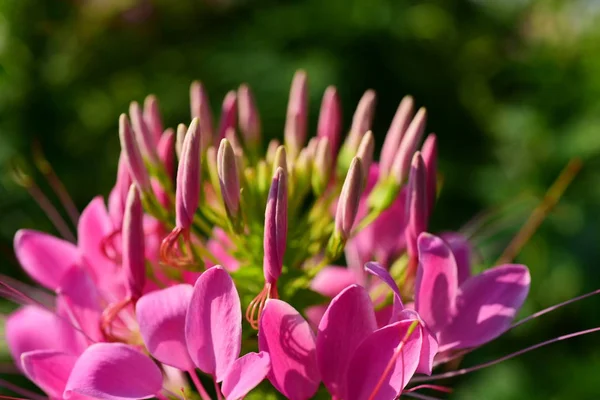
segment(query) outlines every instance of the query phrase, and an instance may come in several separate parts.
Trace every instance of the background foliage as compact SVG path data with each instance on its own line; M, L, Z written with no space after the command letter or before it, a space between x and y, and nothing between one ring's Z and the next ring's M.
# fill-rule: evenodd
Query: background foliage
M303 1L177 0L5 0L0 3L0 166L0 233L3 273L25 279L12 257L12 237L18 228L30 227L53 232L53 228L24 190L13 182L8 165L17 158L30 162L32 142L38 140L80 209L98 193L106 195L114 180L118 154L117 119L131 100L141 100L148 92L159 96L165 121L170 126L189 119L188 88L192 79L200 79L207 86L215 112L226 92L245 81L254 88L267 136L282 133L289 82L296 68L306 68L310 78L311 124L314 128L321 95L328 84L337 85L342 98L346 127L362 91L372 87L379 94L375 128L380 144L400 98L408 92L429 109L429 129L438 133L444 186L434 217L434 230L458 228L480 211L505 206L504 225L479 236L484 262L492 262L569 159L579 156L585 166L560 203L516 260L531 267L534 282L523 315L600 286L598 234L600 223L600 45L600 2L594 0L307 0ZM455 381L454 399L590 399L598 397L597 377L600 370L600 336L589 336L561 343ZM599 299L592 299L533 321L465 359L464 365L472 365L557 335L600 325ZM8 373L0 379L19 381Z

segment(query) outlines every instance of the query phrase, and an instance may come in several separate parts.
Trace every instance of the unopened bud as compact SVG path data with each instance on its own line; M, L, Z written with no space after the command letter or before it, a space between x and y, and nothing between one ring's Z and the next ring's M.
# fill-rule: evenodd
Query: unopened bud
M201 145L202 149L208 149L208 147L212 145L214 136L213 124L210 106L207 94L202 84L195 80L190 87L191 113L192 118L198 118L200 129L202 133L202 141Z
M267 163L271 165L273 164L275 159L276 153L278 149L281 144L280 143L277 139L272 139L269 143L267 149L266 156L265 158Z
M163 133L163 127L162 120L160 114L158 102L156 96L152 95L148 95L144 102L144 119L153 138L155 143L158 143Z
M129 108L132 127L135 134L135 137L140 147L141 153L144 158L153 163L158 161L156 150L156 143L144 119L142 110L137 102L132 102Z
M148 192L150 189L150 181L148 173L144 164L140 150L138 146L138 142L135 140L134 133L125 114L121 114L119 121L119 133L122 152L124 156L129 169L129 173L132 179L139 187L142 192Z
M380 168L380 173L385 175L389 174L390 169L403 137L408 127L414 111L414 99L410 96L405 96L400 103L387 133L382 147L379 166Z
M346 145L349 151L355 153L360 143L362 136L371 129L372 122L374 114L376 98L375 92L372 90L367 90L361 98L354 114L349 134L346 140Z
M308 96L307 77L304 71L300 70L295 73L291 87L286 117L284 133L285 144L290 154L291 159L295 159L306 142L307 130Z
M236 156L232 147L227 139L222 139L219 148L217 156L217 169L221 192L225 207L229 216L233 218L238 215L240 198L240 184L238 172L238 168L236 164Z
M278 168L281 168L286 176L287 179L288 175L288 170L287 155L286 150L284 146L279 146L276 151L274 160L273 165L273 176L275 176L277 172Z
M158 143L157 150L159 159L165 168L170 179L172 179L174 171L174 154L175 134L172 128L168 128L162 135Z
M246 85L241 85L238 90L237 94L238 98L238 102L239 124L241 132L243 136L244 143L250 148L255 148L260 144L261 134L261 125L260 116L251 89Z
M177 126L176 141L175 148L177 156L180 160L184 141L187 130L187 126L185 124L181 123Z
M321 105L317 130L317 137L328 138L329 144L330 157L334 157L337 153L340 142L340 137L342 124L341 117L342 119L340 100L335 87L331 86L326 89L323 97Z
M266 283L274 284L281 274L283 263L283 259L286 247L287 233L287 203L288 199L287 186L287 176L281 168L276 171L272 180L269 192L265 214L264 239L263 243L264 247L264 251L263 270Z
M360 158L362 162L362 167L364 175L364 183L366 183L367 178L369 174L369 170L373 159L374 147L375 146L374 139L372 131L368 131L363 137L359 146L356 156Z
M434 133L428 135L422 147L421 152L427 173L427 182L426 186L427 190L428 208L428 218L431 217L437 196L437 137Z
M220 121L219 130L219 134L218 138L219 140L226 137L227 132L231 129L235 129L237 122L237 96L235 91L229 91L226 95L223 101Z
M424 132L426 120L426 110L421 107L409 125L397 151L391 167L391 173L398 184L402 184L408 177L410 163Z
M313 170L311 176L311 182L314 193L318 196L324 192L330 179L332 170L332 159L328 137L322 137L318 142L314 155Z
M352 161L342 188L338 202L335 219L335 232L345 241L350 237L351 231L356 217L363 188L363 181L364 177L363 164L360 158L355 157Z
M176 227L187 229L192 225L194 215L198 206L200 190L201 158L201 135L198 118L194 118L191 123L185 137L177 173L176 200Z
M139 192L135 185L131 185L128 193L122 229L122 263L127 285L128 296L132 299L136 300L141 297L145 283L146 272L145 265L145 255L142 205Z
M407 251L410 257L417 257L417 240L420 234L426 230L427 226L428 203L427 198L428 197L426 184L427 176L426 168L420 152L416 152L412 159L408 187L406 206L406 214L405 221L407 221L407 226L405 232L407 247Z

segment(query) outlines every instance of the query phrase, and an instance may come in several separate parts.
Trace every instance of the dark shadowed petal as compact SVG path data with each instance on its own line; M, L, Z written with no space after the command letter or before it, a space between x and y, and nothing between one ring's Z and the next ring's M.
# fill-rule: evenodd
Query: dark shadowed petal
M418 238L419 265L415 287L415 309L426 324L434 332L438 332L450 323L453 316L456 312L456 299L458 287L456 263L450 249L442 239L427 233L423 233Z
M458 299L457 314L451 324L444 329L439 337L440 341L440 351L465 348L476 347L494 339L506 331L525 300L529 291L530 275L526 266L514 264L506 264L485 271L469 279L460 287L461 293Z
M260 383L266 376L270 369L270 358L268 354L264 352L257 353L251 352L238 359L232 364L223 381L221 389L227 400L235 400L243 398L246 394Z
M267 377L275 388L291 400L305 400L311 398L317 391L320 381L317 365L315 346L315 337L309 325L299 313L291 305L279 300L268 300L261 316L259 334L259 349L268 353L271 359L271 370Z
M67 383L64 398L69 399L75 393L107 400L145 399L153 397L162 387L162 373L153 360L132 347L121 343L98 343L89 347L77 360Z
M194 369L194 365L189 356L185 339L185 321L187 311L193 290L192 285L180 284L161 290L149 293L140 298L136 305L136 314L141 334L148 350L157 360L185 371Z
M204 372L215 376L218 382L222 381L228 369L238 357L241 347L242 316L239 296L233 281L226 271L220 266L216 266L209 269L199 277L194 287L186 318L185 333L189 353L196 366Z
M349 362L359 344L377 328L374 310L369 294L362 286L353 285L348 287L332 300L319 325L316 344L318 366L323 381L332 396L342 399L346 398L345 391L346 375Z
M421 332L418 328L411 330L412 321L400 321L380 329L374 332L360 344L350 362L347 378L347 400L386 400L395 399L407 384L415 372L419 362L422 341Z

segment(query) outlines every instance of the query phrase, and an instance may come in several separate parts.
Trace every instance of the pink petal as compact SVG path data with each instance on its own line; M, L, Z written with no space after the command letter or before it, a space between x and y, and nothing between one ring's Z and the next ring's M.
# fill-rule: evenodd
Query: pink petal
M313 279L310 286L312 290L327 297L334 297L347 287L357 282L356 281L355 275L352 271L345 267L335 266L327 266L320 271Z
M77 360L67 383L64 398L69 399L75 393L107 400L144 399L153 397L162 387L162 373L156 364L148 357L130 346L119 343L98 343L89 347Z
M54 290L59 286L61 277L71 266L80 264L80 257L77 247L71 243L48 234L31 230L19 230L16 234L14 240L14 245L16 256L24 270L35 280L45 287Z
M186 314L192 295L193 289L191 285L181 284L162 290L149 293L140 298L136 305L136 314L141 334L148 350L155 358L161 362L185 371L194 370L194 365L188 353L185 338L185 324Z
M438 332L450 323L456 312L456 299L458 288L456 263L451 251L442 239L427 233L422 233L418 239L419 266L415 286L415 309L426 324L434 332Z
M246 394L260 383L266 376L270 369L270 358L268 354L264 352L257 353L251 352L238 359L232 364L223 381L221 389L227 400L235 400L243 398Z
M75 266L70 269L64 275L58 290L59 295L57 300L59 309L66 311L66 315L75 320L76 326L94 341L102 341L104 337L100 329L100 323L102 310L100 306L100 298L97 289L88 273L80 267Z
M77 357L69 354L54 350L38 350L29 352L22 354L21 360L24 372L28 377L50 397L61 398L65 389L66 384Z
M438 353L438 342L435 334L428 328L425 325L416 311L408 309L405 309L400 316L400 321L419 321L420 325L417 329L421 329L422 341L422 345L419 360L419 364L415 372L430 375L431 375L435 357Z
M446 232L439 235L447 244L450 248L456 261L457 267L457 272L458 284L460 285L468 279L471 275L471 263L472 247L465 236L457 232Z
M388 400L396 398L407 384L415 372L419 362L422 341L420 328L415 329L408 337L390 371L383 376L386 368L393 358L394 354L407 334L412 323L411 321L400 321L380 329L374 332L360 344L350 362L347 378L347 400ZM384 384L377 388L380 381Z
M319 369L323 382L334 398L345 399L346 375L350 360L356 349L363 340L377 328L374 309L368 293L362 286L352 285L345 289L333 299L319 325L316 343L317 359Z
M404 308L401 298L400 292L398 286L389 272L379 264L372 262L367 262L364 267L366 271L378 277L392 290L394 294L393 307L392 315L390 321L396 321Z
M461 292L457 302L457 314L450 325L441 332L440 339L440 351L476 347L492 340L499 336L508 329L516 314L526 299L529 290L530 280L530 275L526 266L514 264L507 264L487 270L480 274L468 279L460 288Z
M103 240L113 231L113 224L105 205L102 197L98 196L91 201L83 211L79 220L77 229L78 233L78 246L82 254L86 264L92 272L93 279L100 284L104 280L111 279L112 275L116 270L116 266L114 262L107 258L103 251L102 246Z
M219 262L227 271L234 272L239 269L239 262L235 258L231 256L231 250L236 249L231 240L223 229L219 228L214 228L212 237L206 244L207 248L216 258ZM206 260L207 265L212 265L210 260Z
M52 350L63 351L72 354L77 354L77 343L76 336L80 335L66 322L54 314L46 310L36 306L26 306L11 314L6 320L5 331L5 336L6 342L13 358L18 367L21 367L21 354L32 351L39 350Z
M215 376L218 382L222 381L227 371L239 355L241 348L242 319L240 299L232 279L222 267L217 266L209 269L199 277L194 287L187 314L185 325L185 335L190 356L196 366L204 372Z
M312 329L316 331L321 320L329 306L320 304L321 305L317 305L308 307L304 310L304 314Z
M267 377L275 388L291 400L305 400L311 398L317 391L320 381L317 364L314 334L309 325L299 313L291 305L279 300L268 300L260 319L259 336L259 349L268 353L271 359L271 370Z

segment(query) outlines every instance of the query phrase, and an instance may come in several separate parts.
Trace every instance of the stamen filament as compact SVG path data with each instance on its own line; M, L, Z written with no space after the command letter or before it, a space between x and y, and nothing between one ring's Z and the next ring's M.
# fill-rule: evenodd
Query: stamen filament
M210 396L209 395L206 391L194 370L187 371L190 376L192 380L202 399L203 400L211 400ZM184 393L184 399L185 397L185 391Z
M277 288L275 284L265 283L265 285L261 291L249 304L245 315L246 319L250 324L253 329L258 329L261 315L264 308L267 300L272 299L278 299L279 297Z

